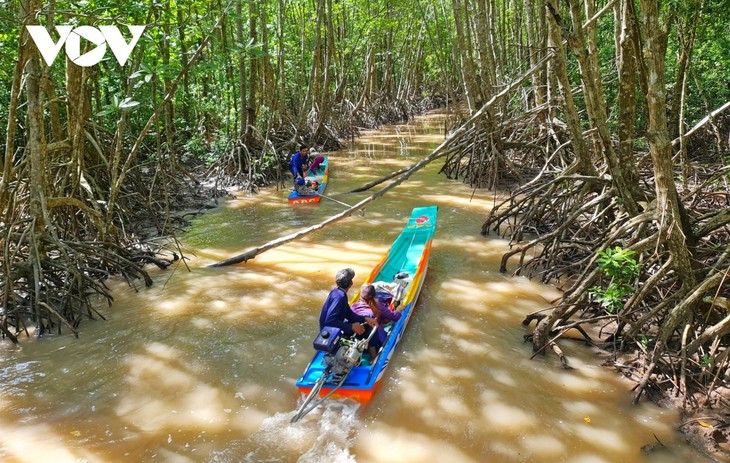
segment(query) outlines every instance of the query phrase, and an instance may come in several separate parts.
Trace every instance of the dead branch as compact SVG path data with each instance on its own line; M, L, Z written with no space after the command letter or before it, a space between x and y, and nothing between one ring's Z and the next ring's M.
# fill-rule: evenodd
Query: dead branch
M716 109L706 116L701 120L691 129L682 135L671 141L673 147L689 138L692 134L698 130L715 117L723 112L729 108L730 108L730 100L720 107Z

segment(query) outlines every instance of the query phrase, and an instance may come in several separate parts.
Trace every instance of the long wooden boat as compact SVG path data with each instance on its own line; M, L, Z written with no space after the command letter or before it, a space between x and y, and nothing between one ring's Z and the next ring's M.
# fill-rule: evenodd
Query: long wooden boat
M383 379L386 368L397 346L412 315L426 275L432 242L437 222L437 206L413 208L411 217L402 232L368 277L365 283L384 282L393 282L398 274L401 279L405 272L411 277L400 303L404 306L401 318L396 322L392 322L386 327L387 339L373 363L363 361L351 368L344 378L333 378L325 380L323 384L317 384L328 372L327 352L318 351L296 384L300 392L311 396L313 391L320 389L316 394L322 397L349 397L361 402L367 402L379 387ZM291 421L296 421L312 408L299 414ZM351 303L359 299L359 290L354 296Z
M326 155L323 162L319 165L314 173L308 170L304 181L316 181L318 185L316 191L311 194L301 195L296 191L291 192L288 198L288 204L315 204L319 203L326 187L328 180L329 171L328 167L329 159Z

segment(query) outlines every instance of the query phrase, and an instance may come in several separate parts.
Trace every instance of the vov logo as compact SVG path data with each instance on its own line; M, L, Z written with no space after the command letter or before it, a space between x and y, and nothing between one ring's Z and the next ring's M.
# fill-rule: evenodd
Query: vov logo
M120 65L124 65L145 29L145 26L127 26L132 37L131 41L127 43L119 30L116 26L101 26L97 28L90 26L82 26L75 28L66 25L54 27L59 35L58 41L54 43L44 25L28 25L27 29L46 63L51 67L64 44L67 56L76 64L83 67L89 67L97 64L105 57L107 43ZM94 44L95 48L81 55L81 37Z

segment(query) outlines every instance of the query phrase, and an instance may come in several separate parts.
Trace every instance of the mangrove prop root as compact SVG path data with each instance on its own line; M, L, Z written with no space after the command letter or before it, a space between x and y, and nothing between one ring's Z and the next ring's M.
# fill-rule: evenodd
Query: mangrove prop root
M600 313L604 309L591 297L591 287L608 284L595 264L596 252L616 246L635 251L642 264L641 275L632 285L635 289L625 301L625 312L607 325L615 328L608 338L618 342L602 348L620 348L635 345L629 341L641 339L650 343L658 342L657 330L672 310L680 310L684 306L703 307L704 320L692 319L686 334L686 362L680 371L682 388L715 388L721 375L714 363L702 361L703 347L724 334L730 333L730 320L722 305L711 303L728 297L726 256L730 238L724 195L710 195L698 188L684 201L694 204L690 218L696 237L693 256L698 264L694 270L699 280L693 287L682 287L672 270L672 255L663 245L663 236L658 229L652 202L641 205L645 209L634 217L627 217L608 188L583 188L589 180L549 175L548 179L531 181L529 188L519 187L492 210L482 228L484 235L493 232L510 237L513 247L503 255L499 270L506 272L512 264L520 271L542 276L543 281L559 281L565 276L577 277L557 306L526 316L522 324L528 325L535 319L538 323L529 339L536 355L550 350L564 360L566 355L556 352L553 346L565 332L565 318L576 314L577 310ZM650 367L637 380L635 403L648 388L662 390L675 383L672 359L678 358L682 332L674 332L657 345ZM600 179L593 186L601 186Z
M593 340L583 331L586 341L614 351L614 357L640 345L639 355L652 365L650 372L632 376L637 383L636 401L647 388L663 391L681 382L696 391L726 385L720 365L727 365L727 358L720 355L730 349L730 322L724 302L730 298L730 277L726 277L730 245L730 196L726 190L730 169L717 154L706 164L697 162L692 165L693 176L680 195L686 216L687 244L693 263L692 273L697 283L685 284L676 272L674 250L667 243L668 231L662 227L662 215L654 197L654 172L649 163L637 163L638 183L644 186L635 211L628 213L602 159L595 161L597 175L583 175L571 170L572 158L570 136L562 123L555 118L547 119L543 115L557 113L544 106L519 115L493 112L491 124L473 124L452 135L442 172L451 178L461 178L470 185L498 187L507 193L494 193L494 203L482 226L482 235L494 234L509 239L509 249L503 253L500 270L560 284L565 289L562 298L553 305L524 317L524 326L537 321L535 328L525 339L532 341L535 354L557 353L551 344L559 343L570 325L580 314L582 326L587 326L583 319L605 322L598 340ZM623 306L618 313L609 313L597 298L593 288L606 288L611 280L597 266L597 252L616 247L632 251L641 266L640 275L630 282L631 292L621 300ZM679 320L681 326L690 325L685 335L686 365L680 373L674 366L682 344L682 330L661 330L666 322L676 323L676 314L693 314L689 320ZM708 350L707 345L720 342L717 349Z

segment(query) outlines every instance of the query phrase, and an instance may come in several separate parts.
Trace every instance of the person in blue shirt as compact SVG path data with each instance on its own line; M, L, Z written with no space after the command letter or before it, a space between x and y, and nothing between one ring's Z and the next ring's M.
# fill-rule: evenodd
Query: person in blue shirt
M329 294L323 305L319 319L319 324L320 330L326 326L330 326L340 328L345 336L362 335L365 333L365 329L362 325L363 322L373 327L377 327L377 322L374 318L362 316L355 313L351 310L347 297L347 292L352 286L355 274L354 270L347 268L337 272L336 277L336 287Z
M293 154L289 164L291 172L295 180L299 178L304 178L304 166L308 164L309 159L308 152L308 148L304 145L300 144L297 151Z

